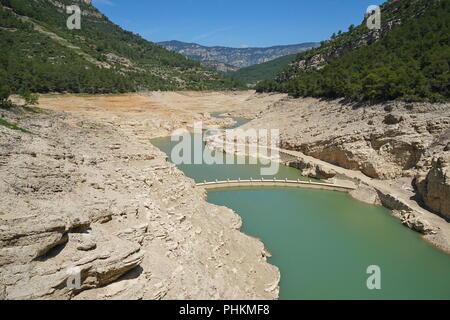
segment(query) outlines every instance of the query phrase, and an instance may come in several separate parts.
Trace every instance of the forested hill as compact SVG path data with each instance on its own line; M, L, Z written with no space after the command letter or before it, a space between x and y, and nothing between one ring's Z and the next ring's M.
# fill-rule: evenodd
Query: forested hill
M179 90L183 89L202 90L233 89L238 85L232 80L203 67L199 63L191 61L181 55L165 49L117 26L90 4L90 0L0 0L0 87L8 86L14 92L24 89L43 93L47 92L104 93L133 91L141 89L156 90ZM69 30L65 24L70 14L66 14L66 6L77 4L82 9L81 30Z
M259 92L274 91L288 92L294 96L309 96L331 98L343 97L352 100L363 100L378 101L398 99L408 101L441 101L450 99L450 70L449 66L450 56L450 0L391 0L382 5L382 30L368 30L365 19L360 26L350 26L348 32L334 34L330 40L322 43L320 47L298 55L297 59L282 71L275 79L260 82L257 87Z
M256 85L260 81L266 79L274 78L278 73L281 70L295 60L297 54L293 54L291 55L283 56L267 62L263 63L240 69L235 72L229 73L230 76L240 82L247 84L248 86L252 86Z

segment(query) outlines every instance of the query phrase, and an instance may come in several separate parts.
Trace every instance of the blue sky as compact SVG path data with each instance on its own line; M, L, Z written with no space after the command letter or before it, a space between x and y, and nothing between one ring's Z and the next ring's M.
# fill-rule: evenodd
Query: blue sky
M369 5L380 5L384 0L94 0L94 5L104 13L115 23L128 30L139 34L150 41L156 42L170 40L178 40L186 42L194 42L208 46L217 45L233 47L262 47L325 40L329 38L333 32L340 30L346 30L350 24L360 24L364 13Z

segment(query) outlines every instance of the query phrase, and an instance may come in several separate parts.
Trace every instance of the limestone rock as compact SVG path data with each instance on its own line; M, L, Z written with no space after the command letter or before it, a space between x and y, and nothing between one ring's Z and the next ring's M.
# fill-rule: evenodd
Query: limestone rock
M324 167L325 166L317 165L316 168L316 177L319 179L330 179L335 177L336 176L336 172L333 169Z
M72 234L70 235L71 239L72 240L77 242L77 247L76 245L77 250L86 251L94 250L97 247L96 240L90 233L84 233L82 234Z
M419 216L413 212L409 211L403 211L393 211L393 215L397 217L401 220L404 225L413 230L426 235L436 234L438 230L437 228L432 226L428 221Z
M140 245L143 243L144 239L146 233L148 228L148 225L149 224L146 223L133 227L121 231L116 235L120 238L123 239L140 244Z
M332 169L331 168L327 168L319 164L317 164L304 160L295 160L297 161L289 162L288 165L290 166L297 169L301 170L303 175L309 177L319 179L330 179L336 176L336 172Z
M416 184L418 191L426 205L430 208L444 215L445 217L450 218L450 165L449 156L445 155L433 161L432 169L425 175L423 174L416 177Z
M375 205L380 205L382 204L378 193L375 189L368 186L364 184L360 184L356 189L350 192L350 195L357 200L367 203Z

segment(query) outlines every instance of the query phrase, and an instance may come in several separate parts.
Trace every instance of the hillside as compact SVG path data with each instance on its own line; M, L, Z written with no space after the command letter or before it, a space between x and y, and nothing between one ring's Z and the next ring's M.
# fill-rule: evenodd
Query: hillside
M372 101L391 100L420 101L424 100L437 101L450 99L449 74L450 48L449 44L450 24L450 0L392 0L382 5L382 30L368 30L365 21L357 27L351 26L348 32L333 36L331 40L323 43L320 47L299 55L297 59L278 75L275 80L262 81L257 88L258 92L275 91L287 92L294 96L307 96L333 98L346 98L352 100L368 100Z
M250 86L256 85L256 83L262 80L274 78L281 70L295 60L298 54L293 54L285 56L263 63L240 69L233 73L229 73L233 79L246 84Z
M166 42L160 42L159 44L168 49L179 53L193 60L198 61L205 65L212 62L219 62L237 68L242 68L262 63L284 56L301 52L318 46L318 43L307 43L291 45L267 47L268 48L233 48L217 46L213 47L208 47L193 43L188 43L177 41L170 41ZM235 70L226 70L230 72Z
M113 23L86 0L60 0L56 1L38 0L33 1L19 0L0 0L0 87L10 86L12 93L25 88L37 92L66 92L102 93L135 91L140 89L157 90L175 90L188 89L197 90L210 89L214 90L234 88L236 84L230 79L209 70L179 54L173 53L130 32L124 30ZM65 11L65 7L76 3L82 9L81 30L69 30L66 26L66 21L69 16Z

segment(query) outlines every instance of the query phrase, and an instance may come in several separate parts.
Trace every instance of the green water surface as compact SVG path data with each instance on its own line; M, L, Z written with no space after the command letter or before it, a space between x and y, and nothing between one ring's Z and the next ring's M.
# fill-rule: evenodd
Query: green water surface
M450 299L450 256L438 250L420 238L420 235L406 228L396 219L390 216L387 209L358 202L345 193L316 190L281 188L238 188L209 191L208 202L231 208L243 218L243 231L262 240L273 256L269 261L281 270L280 299ZM259 178L261 164L233 165L195 165L183 164L178 166L188 176L199 182L216 180ZM366 272L370 265L378 265L381 269L381 290L368 290L366 282L369 276ZM301 177L299 170L281 165L277 178L297 179ZM167 138L153 140L152 143L170 156L172 148L176 143Z

